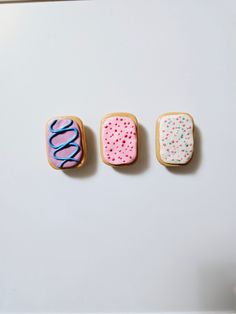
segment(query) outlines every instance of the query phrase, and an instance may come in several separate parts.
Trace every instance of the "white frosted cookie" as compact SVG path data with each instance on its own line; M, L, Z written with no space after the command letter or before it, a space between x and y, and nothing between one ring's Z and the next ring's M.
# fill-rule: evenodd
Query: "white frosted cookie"
M158 118L156 132L156 150L157 158L162 165L169 166L179 166L188 164L191 160L193 155L194 149L194 122L192 117L188 113L176 112L171 113L167 113L162 115Z

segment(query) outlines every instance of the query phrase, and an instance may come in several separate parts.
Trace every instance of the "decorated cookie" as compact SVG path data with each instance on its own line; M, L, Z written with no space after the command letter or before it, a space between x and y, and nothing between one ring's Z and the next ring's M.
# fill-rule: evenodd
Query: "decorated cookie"
M48 161L51 166L56 169L61 169L78 168L82 166L86 160L87 153L84 127L82 122L79 118L72 116L63 116L54 118L48 121L46 127L46 140Z
M136 118L134 115L127 113L113 113L104 117L101 123L101 152L102 160L107 164L113 166L129 165L135 162L137 158L138 154L138 123Z
M194 135L193 137L194 125L193 119L190 114L179 112L172 113L167 113L160 116L157 122L156 135L156 148L157 158L160 163L166 166L178 166L185 165L191 161L193 155L194 149Z

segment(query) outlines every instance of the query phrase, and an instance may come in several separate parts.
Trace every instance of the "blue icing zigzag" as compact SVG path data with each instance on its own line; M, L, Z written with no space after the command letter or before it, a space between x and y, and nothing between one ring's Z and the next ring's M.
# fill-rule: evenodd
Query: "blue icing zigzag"
M64 164L70 161L78 163L81 160L74 158L80 151L81 147L74 141L79 137L79 133L77 128L70 126L73 124L73 120L69 120L69 122L65 125L59 129L55 129L53 128L57 122L59 120L55 120L50 124L49 128L49 132L54 133L49 137L48 142L51 148L55 149L53 156L56 160L58 160L62 161L60 165L59 164L59 168L63 168ZM58 145L53 145L52 141L55 137L69 131L73 131L74 135L69 139L65 142ZM60 151L67 148L72 147L72 146L76 148L75 149L68 157L58 157L57 154Z

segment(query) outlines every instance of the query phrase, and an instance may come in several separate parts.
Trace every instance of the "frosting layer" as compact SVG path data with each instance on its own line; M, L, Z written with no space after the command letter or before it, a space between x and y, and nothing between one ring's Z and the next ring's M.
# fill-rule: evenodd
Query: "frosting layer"
M62 118L57 118L59 119L52 120L48 122L48 133L47 135L48 139L47 143L48 147L48 156L51 163L57 168L65 169L70 168L76 167L81 161L83 152L82 148L81 139L81 133L80 129L78 125L74 120L70 119Z
M185 164L192 158L194 145L193 132L193 121L188 114L181 113L179 114L173 114L165 115L159 119L159 130L160 152L160 156L162 160L166 163L177 164Z
M102 145L103 157L104 161L112 165L123 165L132 163L136 160L137 156L137 130L135 122L131 118L117 115L108 118L103 122L102 129Z

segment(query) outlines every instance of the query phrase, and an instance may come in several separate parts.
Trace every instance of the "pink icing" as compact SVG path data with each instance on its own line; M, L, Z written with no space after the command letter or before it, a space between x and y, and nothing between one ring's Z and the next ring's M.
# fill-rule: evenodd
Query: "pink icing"
M78 160L78 162L72 161L70 161L66 162L62 168L63 169L75 167L81 160L83 152L81 141L81 133L80 129L78 125L74 120L73 123L70 128L76 128L79 132L79 137L73 142L76 143L80 146L81 150L76 154L74 158ZM74 133L74 131L66 131L65 133L59 134L52 139L52 144L55 145L59 145L66 142L71 138L73 137ZM59 161L54 158L53 154L55 150L54 148L50 147L50 146L47 141L48 151L48 156L51 163L58 168L62 161L59 160ZM75 151L75 147L71 146L69 147L57 152L56 156L61 158L65 158L69 156L71 153ZM63 119L57 118L57 121L53 128L54 130L61 129L64 125L68 123L69 119ZM52 134L49 129L50 126L53 121L54 120L50 120L48 123L48 134L47 139L50 139L49 138Z
M103 156L104 160L110 164L115 165L129 164L135 161L137 157L137 130L136 126L134 122L131 118L127 117L119 116L114 116L106 119L102 126L102 140Z

